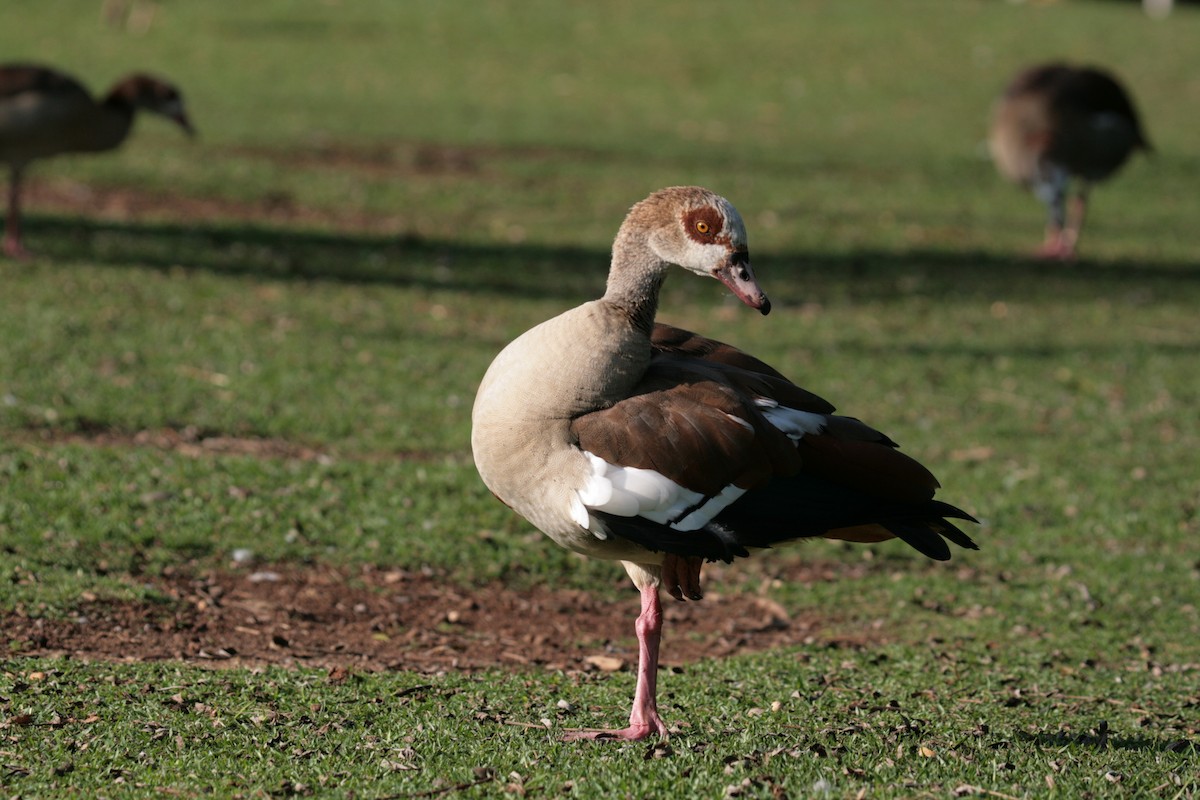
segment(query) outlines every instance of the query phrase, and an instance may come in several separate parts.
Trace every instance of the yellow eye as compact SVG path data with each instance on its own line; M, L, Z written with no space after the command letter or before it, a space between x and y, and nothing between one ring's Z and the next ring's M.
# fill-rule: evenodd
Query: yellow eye
M697 221L695 226L697 231L702 234L706 234L710 231L710 227L707 222L702 221Z

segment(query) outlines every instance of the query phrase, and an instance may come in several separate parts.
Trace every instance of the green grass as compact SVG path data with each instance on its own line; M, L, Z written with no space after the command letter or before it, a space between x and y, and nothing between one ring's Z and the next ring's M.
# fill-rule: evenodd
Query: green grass
M39 757L5 779L14 788L31 785L88 796L152 796L171 786L217 796L337 794L371 797L426 796L459 787L470 796L662 796L669 793L718 798L735 786L743 797L872 795L962 796L969 786L1011 796L1183 796L1196 790L1194 751L1177 751L1191 731L1183 721L1196 697L1187 675L1150 676L1135 653L1128 653L1121 691L1137 693L1137 703L1115 698L1106 670L1061 659L1046 664L1019 652L998 670L994 650L953 642L816 656L785 654L702 663L672 678L665 708L693 719L665 745L644 743L587 747L559 742L541 726L597 722L589 707L611 703L611 680L577 682L548 674L426 677L402 674L355 676L339 684L317 671L209 672L170 665L82 666L68 662L27 662L29 672L0 679L18 722L6 728L7 748L36 747ZM1047 686L1047 676L1071 676L1072 695Z
M1200 315L1200 152L1194 140L1200 14L1185 5L1163 23L1145 19L1132 3L860 2L709 4L424 3L165 3L145 36L108 26L64 0L9 0L0 52L62 65L97 88L131 68L153 68L181 84L202 137L190 143L156 120L144 120L119 154L37 164L31 180L63 190L128 189L165 198L161 206L133 219L30 208L28 245L47 259L0 269L0 610L69 616L85 593L115 600L153 596L145 581L169 566L220 568L243 546L267 561L428 567L452 582L562 583L632 605L613 566L583 562L553 548L491 498L470 466L468 414L476 383L493 354L523 329L600 291L611 238L627 206L662 184L704 183L728 196L746 216L756 268L777 308L766 320L732 305L715 285L673 276L663 297L663 318L739 344L893 437L942 477L945 498L981 516L980 552L929 565L898 546L801 545L714 574L768 579L807 557L867 567L858 578L769 590L789 610L837 609L839 628L807 648L694 664L661 680L667 720L679 728L667 747L563 745L536 726L616 724L632 690L632 677L525 672L354 675L341 684L314 670L209 671L182 664L91 664L10 654L0 669L0 785L7 796L288 796L431 797L460 785L471 796L694 797L856 796L1193 797L1200 793L1198 738L1200 466ZM998 179L980 151L989 101L1017 66L1051 56L1109 63L1133 88L1158 151L1096 191L1080 263L1050 267L1022 257L1040 237L1041 209ZM270 440L320 457L201 455L103 441L166 428ZM315 212L313 224L277 225L260 210L280 201ZM168 200L199 197L226 211L191 219ZM883 644L835 646L842 635Z

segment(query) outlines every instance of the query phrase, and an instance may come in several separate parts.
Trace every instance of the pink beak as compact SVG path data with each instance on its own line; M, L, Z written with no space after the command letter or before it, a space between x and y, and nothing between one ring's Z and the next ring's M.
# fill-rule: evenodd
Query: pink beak
M732 253L727 261L713 273L715 277L728 287L737 298L750 307L760 311L764 316L770 312L771 303L757 282L751 267L747 251L737 251Z

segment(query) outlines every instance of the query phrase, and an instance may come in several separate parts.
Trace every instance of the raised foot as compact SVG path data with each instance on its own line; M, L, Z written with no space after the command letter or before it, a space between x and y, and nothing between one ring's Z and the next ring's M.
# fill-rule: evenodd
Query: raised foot
M669 736L664 726L657 728L651 725L637 725L618 730L597 730L585 729L569 730L563 733L562 741L578 741L582 740L595 741L641 741L657 734L665 739Z
M1038 248L1034 254L1035 257L1043 260L1052 260L1064 262L1070 262L1076 260L1076 253L1073 247L1064 243L1058 242L1047 242Z

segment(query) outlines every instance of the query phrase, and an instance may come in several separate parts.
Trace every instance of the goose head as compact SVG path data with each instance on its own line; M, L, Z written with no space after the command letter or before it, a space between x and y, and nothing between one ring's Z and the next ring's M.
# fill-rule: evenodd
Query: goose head
M195 130L187 115L182 95L174 85L157 77L140 73L127 76L109 92L109 101L158 114L167 118L179 125L189 136L195 136Z
M631 219L649 215L656 222L648 228L647 246L663 262L674 264L696 274L720 280L740 301L766 315L770 310L770 301L758 284L750 263L745 225L736 208L725 198L700 187L672 187L655 193L634 207L630 214Z

